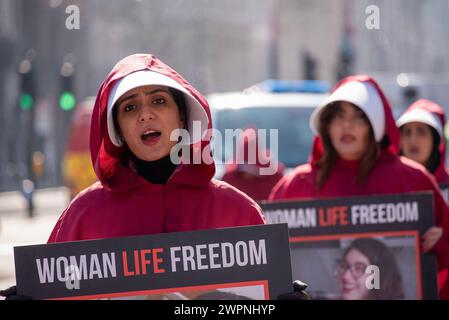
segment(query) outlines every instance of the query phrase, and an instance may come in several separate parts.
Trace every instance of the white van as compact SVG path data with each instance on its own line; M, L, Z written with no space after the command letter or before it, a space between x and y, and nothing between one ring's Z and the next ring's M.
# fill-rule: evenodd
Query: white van
M309 118L314 108L326 98L330 88L327 82L311 80L268 80L239 92L218 93L209 95L208 99L211 109L214 128L220 131L224 137L226 129L244 129L250 127L267 130L266 142L268 149L270 140L267 135L270 129L278 129L278 159L286 166L287 172L299 165L307 161L311 150L313 135L309 126ZM224 172L224 165L219 164L231 160L233 153L232 147L223 144L221 148L217 148L218 141L214 141L212 145L214 150L219 150L223 152L214 152L217 168L216 178L220 178Z

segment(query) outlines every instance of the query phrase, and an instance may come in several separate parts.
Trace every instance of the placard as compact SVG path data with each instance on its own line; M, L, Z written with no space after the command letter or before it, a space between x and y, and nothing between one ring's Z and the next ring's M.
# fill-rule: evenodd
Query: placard
M437 299L436 260L433 253L421 254L421 235L434 225L433 200L431 192L421 192L395 195L366 196L298 201L283 201L271 203L261 203L268 223L288 223L289 227L293 277L309 284L308 293L315 299Z
M14 249L17 287L18 294L38 299L202 299L208 300L231 299L276 299L277 295L292 291L291 267L288 240L288 228L286 224L280 224L173 233L131 237L16 247Z

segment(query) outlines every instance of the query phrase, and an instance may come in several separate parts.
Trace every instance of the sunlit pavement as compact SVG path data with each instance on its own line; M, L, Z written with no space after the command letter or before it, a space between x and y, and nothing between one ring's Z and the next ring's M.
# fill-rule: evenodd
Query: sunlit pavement
M26 208L26 202L20 193L16 192L4 193L0 193L0 290L15 284L15 277L13 247L24 245L42 244L46 242L58 218L68 203L69 199L69 194L66 188L58 188L56 189L38 190L35 194L35 210L33 219L28 218Z

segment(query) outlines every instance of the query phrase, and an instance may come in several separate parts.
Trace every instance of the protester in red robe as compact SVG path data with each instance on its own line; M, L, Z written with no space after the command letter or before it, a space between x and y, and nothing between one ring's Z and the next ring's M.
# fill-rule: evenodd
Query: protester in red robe
M260 145L256 130L252 128L248 128L243 133L239 140L241 143L236 146L237 150L243 154L241 161L236 157L233 163L227 165L225 174L223 175L222 180L237 188L245 193L253 199L257 201L267 200L272 189L283 176L282 172L284 168L283 164L274 161L273 157L270 157L270 152ZM273 172L264 173L263 168L269 168L270 166L274 168Z
M449 267L449 210L439 190L435 180L422 165L398 155L399 149L399 131L395 124L389 102L376 82L368 76L359 75L348 77L339 82L331 95L312 113L311 126L316 135L310 162L298 167L289 175L283 178L275 187L270 195L270 200L288 199L345 197L362 195L391 194L429 190L433 192L435 221L436 226L431 228L423 235L422 244L423 251L436 253L440 272ZM440 289L444 283L440 283Z

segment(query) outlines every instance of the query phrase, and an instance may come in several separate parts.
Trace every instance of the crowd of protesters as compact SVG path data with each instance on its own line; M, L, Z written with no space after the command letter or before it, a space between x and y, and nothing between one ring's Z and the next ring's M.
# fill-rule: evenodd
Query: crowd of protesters
M266 223L262 210L256 201L275 201L289 199L317 199L379 194L395 194L428 190L433 194L435 226L428 229L422 236L422 249L425 254L435 254L438 261L440 298L449 299L449 281L447 275L449 264L449 209L438 186L449 181L449 176L445 168L446 140L444 134L445 118L443 108L428 100L418 100L395 122L389 101L376 81L367 75L350 76L340 81L325 100L314 111L310 120L310 126L315 135L309 162L299 166L283 177L281 163L274 175L261 176L257 169L263 166L259 161L254 164L238 163L229 165L222 181L214 179L215 169L206 130L213 128L207 100L178 73L153 55L139 54L126 57L113 68L101 85L97 95L91 122L90 147L92 163L99 181L77 195L61 215L49 237L49 243L186 231L262 224ZM199 152L210 156L210 160L195 165L185 160L174 164L170 152L179 141L172 139L172 132L186 129L191 138L189 148L192 156ZM247 129L243 143L243 148L254 138ZM197 132L192 128L195 121L201 123L203 131ZM12 288L2 293L9 297L18 297ZM268 150L256 149L264 157L269 157ZM393 295L389 298L401 298L403 294ZM354 251L348 249L345 256ZM349 269L343 266L343 273Z

